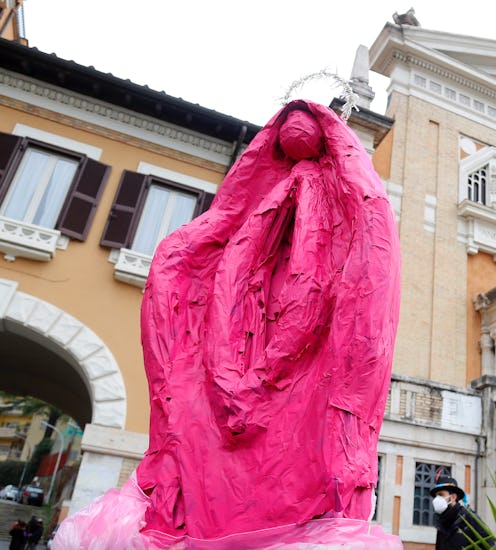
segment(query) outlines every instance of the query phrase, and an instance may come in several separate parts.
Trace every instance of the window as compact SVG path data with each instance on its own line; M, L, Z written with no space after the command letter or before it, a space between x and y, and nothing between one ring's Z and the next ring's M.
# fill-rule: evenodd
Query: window
M450 88L446 87L445 90L445 95L448 99L452 100L456 100L456 91Z
M488 171L488 164L479 169L468 174L467 183L467 196L468 200L481 204L486 204L486 187Z
M0 444L0 456L4 457L9 455L10 451L10 445Z
M414 80L416 85L417 85L421 87L426 88L426 84L427 84L426 78L423 77L419 75L415 74Z
M127 248L146 255L152 256L158 243L161 239L206 210L212 202L214 195L206 192L152 176L129 171L125 171L123 175L113 203L100 245L115 248Z
M29 138L0 133L0 251L14 251L16 255L38 259L48 259L53 255L57 239L61 234L71 238L83 241L87 236L97 205L110 171L109 167L81 153L74 152ZM34 250L40 251L41 257L29 254Z
M152 256L158 243L166 236L181 226L192 220L196 207L198 196L181 190L155 184L152 184L149 189L131 249L144 254Z
M459 219L458 240L465 243L467 252L472 255L483 251L496 257L496 187L494 183L496 175L496 147L482 144L478 144L473 140L475 150L471 150L470 147L464 146L460 160L459 169L459 198L458 211Z
M441 85L439 83L432 81L430 81L430 89L434 92L440 94L442 89Z
M18 430L17 429L20 427L20 423L19 422L11 421L6 421L4 424L5 427Z
M375 508L373 512L372 521L378 521L378 515L381 486L381 475L383 464L384 457L379 455L378 458L378 472L377 485L375 491L376 498L375 501Z
M430 489L435 485L437 476L439 472L447 475L451 475L451 467L447 467L433 464L421 463L416 463L415 474L414 502L413 517L413 525L434 526L434 511L432 505L432 499L430 495Z
M74 178L78 165L76 160L69 158L34 147L27 147L0 210L0 215L12 219L50 228L54 228L70 186Z
M485 109L484 108L484 103L481 102L477 100L474 100L473 105L474 103L474 109L478 111L483 113Z
M158 244L163 238L208 209L214 197L211 193L154 176L130 171L124 171L106 224L100 244L104 246L119 250L118 255L111 256L111 261L115 261L114 277L118 280L141 287L143 287L150 267L152 257Z

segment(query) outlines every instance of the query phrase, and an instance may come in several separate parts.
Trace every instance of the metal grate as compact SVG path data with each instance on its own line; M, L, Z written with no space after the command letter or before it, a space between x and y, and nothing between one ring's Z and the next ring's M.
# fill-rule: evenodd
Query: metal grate
M435 484L436 477L440 470L447 475L451 475L451 467L424 463L416 463L415 476L414 511L413 512L413 524L416 525L434 526L434 511L431 503L432 501L429 491Z

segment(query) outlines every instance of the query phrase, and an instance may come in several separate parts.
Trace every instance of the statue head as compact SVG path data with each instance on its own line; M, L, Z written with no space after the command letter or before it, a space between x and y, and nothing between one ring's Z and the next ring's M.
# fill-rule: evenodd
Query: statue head
M318 158L324 150L324 141L322 129L314 116L308 112L301 110L291 110L286 119L279 129L279 144L284 153L290 158L295 161Z

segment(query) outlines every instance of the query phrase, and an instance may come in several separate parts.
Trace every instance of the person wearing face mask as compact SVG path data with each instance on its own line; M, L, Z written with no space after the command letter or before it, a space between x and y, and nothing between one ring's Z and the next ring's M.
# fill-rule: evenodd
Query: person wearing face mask
M484 523L470 507L464 504L465 493L458 485L454 478L444 475L440 475L437 480L436 485L430 490L430 494L433 498L432 504L435 512L435 525L437 529L436 550L461 550L477 538L472 529L484 537L490 537L491 533L489 529L484 530ZM485 539L486 546L481 544L480 548L487 548L487 544L492 547L496 545L496 538ZM479 546L471 546L471 548L479 548Z

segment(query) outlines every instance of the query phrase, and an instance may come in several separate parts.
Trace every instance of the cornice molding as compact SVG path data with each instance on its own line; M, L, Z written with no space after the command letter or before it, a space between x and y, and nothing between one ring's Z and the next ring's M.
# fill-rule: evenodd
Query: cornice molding
M459 85L477 92L482 95L495 99L496 97L496 89L483 86L467 78L461 76L452 71L440 67L433 63L412 54L406 54L398 50L394 50L391 58L388 64L393 64L395 59L403 63L419 67L427 71L454 82Z
M102 119L102 125L108 126L104 121L111 121L157 135L166 137L182 146L180 150L184 150L184 145L191 146L210 153L230 157L232 150L232 145L195 132L142 115L81 95L25 77L21 77L8 71L0 70L0 84L17 91L21 91L32 95L44 100L65 105L80 112L95 115Z
M89 122L73 115L63 114L46 107L40 107L26 101L13 98L2 94L0 88L0 105L1 105L27 113L37 117L61 124L66 125L128 145L131 145L182 162L203 168L220 174L225 175L226 171L226 163L215 162L200 156L174 149L142 137L135 136L125 132L109 128L93 122ZM124 126L123 130L127 130Z

